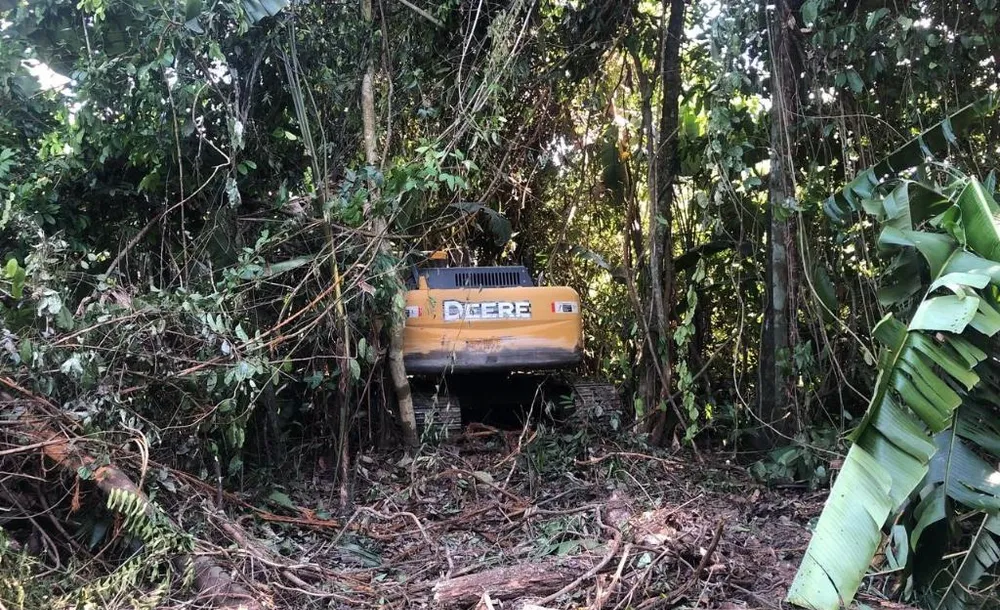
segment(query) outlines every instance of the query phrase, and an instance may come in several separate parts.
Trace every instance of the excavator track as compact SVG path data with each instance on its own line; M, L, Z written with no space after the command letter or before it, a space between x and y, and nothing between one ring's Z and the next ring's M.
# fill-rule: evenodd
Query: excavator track
M441 441L461 432L462 424L461 407L457 396L451 395L443 389L438 391L417 391L412 394L413 404L418 433L423 441Z
M543 404L544 412L535 411L535 417L545 417L564 425L609 430L617 429L623 416L621 400L615 385L590 379L576 379L560 375L517 374L509 376L491 378L482 376L454 377L447 382L415 388L412 397L418 432L423 442L438 442L457 436L462 430L464 405L466 418L472 421L488 421L501 427L522 426L533 402Z
M601 419L612 413L620 413L622 409L622 404L617 390L613 384L588 380L582 380L571 383L573 393L575 412L586 417Z
M574 427L586 427L591 429L612 431L618 429L624 415L621 400L617 390L613 384L589 379L569 379L562 380L563 394L573 397L571 402L564 400L557 418L562 424Z

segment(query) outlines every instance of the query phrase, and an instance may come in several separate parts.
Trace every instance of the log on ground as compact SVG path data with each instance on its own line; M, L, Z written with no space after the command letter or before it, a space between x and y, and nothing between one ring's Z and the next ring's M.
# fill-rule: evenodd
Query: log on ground
M590 558L579 557L558 561L533 562L494 568L437 582L433 588L434 600L438 606L447 608L468 606L477 603L487 591L493 600L514 600L529 596L544 596L552 593L584 574L594 566L594 560Z

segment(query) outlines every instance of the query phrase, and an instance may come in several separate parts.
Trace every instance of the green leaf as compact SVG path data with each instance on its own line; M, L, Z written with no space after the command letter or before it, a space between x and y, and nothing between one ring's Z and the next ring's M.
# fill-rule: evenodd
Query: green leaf
M288 0L241 0L241 3L251 23L255 23L267 17L274 16L284 8L288 4Z
M861 93L864 88L864 83L861 77L855 69L849 69L846 73L846 77L851 90L855 93Z
M11 280L11 295L17 300L23 296L23 290L26 279L26 270L23 268L18 268L15 272Z
M835 289L825 266L820 265L816 265L811 275L811 283L816 295L822 316L828 321L835 319L838 312L838 307Z
M890 13L889 9L883 7L868 14L866 21L866 29L871 32L881 20L884 17Z
M806 25L814 24L818 18L819 0L807 0L802 4L801 13L803 21Z
M930 299L922 302L913 317L909 326L910 330L946 331L957 334L961 334L972 320L979 307L980 299L976 297L950 295Z
M943 485L947 496L967 506L994 512L1000 511L1000 471L980 457L959 435L956 427L938 434L934 438L938 450L931 462L926 483ZM962 418L961 409L956 416Z
M978 180L971 178L957 199L957 208L961 210L962 220L968 246L972 251L989 260L1000 262L1000 209L990 193L986 191Z
M187 20L184 24L186 28L197 34L204 34L205 32L201 26L197 18Z
M948 143L953 144L958 144L958 139L952 128L951 122L950 118L946 117L941 123L941 130L943 135Z
M949 150L949 141L942 121L924 131L860 174L842 189L834 194L824 205L824 210L831 219L839 223L843 222L850 211L859 209L857 202L857 189L863 186L870 194L874 187L880 185L886 177L894 176L923 162L926 152L941 158L946 157ZM1000 103L1000 94L993 92L962 108L946 118L952 135L957 136L964 133L968 128L979 120L994 113ZM871 194L861 196L871 198Z
M891 532L890 543L886 548L886 557L890 568L896 570L903 569L907 566L910 548L909 541L909 536L905 526L897 524L893 526Z
M314 262L315 258L311 256L302 257L274 263L270 263L266 265L260 275L261 278L271 278L276 276L296 269Z
M493 237L494 244L499 247L507 243L511 238L513 234L512 226L509 220L497 211L478 202L459 202L457 203L449 204L449 208L455 209L465 214L472 216L482 213L487 217L487 222L486 226Z
M370 568L382 566L382 561L380 556L364 548L357 544L349 542L342 542L336 546L337 548L346 552L360 560L363 565Z
M959 180L941 189L904 182L882 197L866 193L872 183L864 174L843 190L843 201L874 216L883 226L878 242L879 249L894 256L886 274L894 283L889 297L923 295L906 326L888 314L873 330L874 338L882 345L875 388L864 417L849 437L854 443L834 484L787 600L815 610L834 610L851 602L881 538L881 529L892 516L898 525L913 527L908 536L894 528L889 560L897 569L909 567L899 544L924 552L928 545L917 546L928 527L946 520L950 526L933 530L954 539L935 542L943 549L960 541L954 519L972 509L989 513L964 559L950 559L928 573L957 575L937 591L948 610L956 610L969 602L966 595L1000 559L1000 549L987 527L1000 512L1000 470L982 457L986 452L1000 458L1000 365L984 350L986 339L1000 333L1000 265L1000 211L989 190L975 180ZM919 489L920 494L912 514L901 510ZM935 137L951 140L946 123ZM935 295L944 288L955 294ZM917 146L930 147L931 138Z
M788 596L789 602L819 610L835 610L852 601L881 537L880 530L890 514L896 511L927 474L936 446L927 438L927 429L938 432L946 428L962 399L945 380L949 378L968 387L979 382L971 368L979 361L975 358L966 359L958 352L959 340L945 338L945 343L939 344L918 329L906 327L888 315L875 327L874 335L885 346L875 390L864 418L851 436L855 443L850 450L841 473L835 482ZM951 319L934 320L934 313L956 316L955 308L964 313L964 306L944 300L923 310L921 325L936 328L955 324ZM958 297L934 297L932 302Z
M296 510L295 504L287 494L281 491L273 490L268 497L269 500L285 508L292 510Z
M889 499L892 480L888 472L868 453L856 444L851 448L833 487L796 576L789 589L787 600L794 604L810 608L834 610L851 602L869 563L881 539L880 529L893 508Z
M947 287L955 292L960 292L963 287L969 287L981 289L986 287L990 283L991 279L988 275L977 273L955 272L946 274L933 281L927 291L932 292L937 289L943 287Z
M1000 331L1000 312L991 304L985 299L980 299L979 305L976 313L970 325L980 333L988 337L992 337Z
M981 524L967 552L960 562L954 582L950 587L943 600L944 607L948 610L962 610L980 605L972 592L988 573L1000 563L1000 515L987 513L981 517Z
M33 362L35 353L33 344L29 339L25 339L19 344L18 355L22 363L28 364L30 366Z
M185 5L184 17L185 21L193 20L201 15L203 8L202 0L186 0Z

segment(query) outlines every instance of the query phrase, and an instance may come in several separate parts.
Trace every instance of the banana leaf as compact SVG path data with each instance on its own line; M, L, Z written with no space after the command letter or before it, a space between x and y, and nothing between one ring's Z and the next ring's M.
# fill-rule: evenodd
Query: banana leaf
M1000 516L995 513L984 515L981 527L976 534L968 551L961 561L954 579L949 585L943 598L943 607L947 610L964 610L976 602L975 588L991 569L1000 564Z
M951 384L972 388L980 380L973 369L979 361L969 347L951 342L949 329L964 331L955 327L956 309L967 310L946 297L938 297L924 302L933 304L925 309L922 330L909 330L889 314L875 329L875 337L884 347L875 392L865 417L852 435L854 443L834 484L787 598L793 604L820 610L837 610L852 601L881 539L881 529L890 515L897 511L928 474L930 461L936 450L928 432L940 432L949 425L953 412L961 403L961 398ZM929 335L926 331L943 334L942 342ZM939 316L943 319L938 329L932 322Z
M973 179L938 192L952 202L946 206L925 188L897 189L881 201L867 201L864 208L884 224L878 246L907 262L896 269L911 268L917 251L931 274L912 291L912 283L899 293L924 293L907 326L888 314L874 329L875 339L882 345L875 388L865 416L850 436L854 443L834 484L787 598L792 604L819 610L836 610L851 603L882 538L882 527L904 507L917 489L925 490L913 513L917 523L909 540L915 549L925 528L949 516L948 500L993 514L1000 510L1000 475L967 442L991 452L1000 449L995 407L1000 378L993 360L979 345L1000 331L1000 312L996 305L996 288L1000 283L1000 214L987 189ZM978 535L974 564L964 563L958 574L968 580L995 564L989 542ZM928 219L940 232L913 230ZM959 594L949 593L945 600L958 599Z
M853 212L862 210L864 200L872 198L878 188L884 184L887 178L896 176L923 163L930 157L941 159L947 157L951 147L955 145L960 134L964 134L974 122L992 114L1000 103L1000 94L993 92L962 108L926 130L887 156L878 163L862 172L843 188L829 197L823 204L824 211L831 220L838 224L845 224Z

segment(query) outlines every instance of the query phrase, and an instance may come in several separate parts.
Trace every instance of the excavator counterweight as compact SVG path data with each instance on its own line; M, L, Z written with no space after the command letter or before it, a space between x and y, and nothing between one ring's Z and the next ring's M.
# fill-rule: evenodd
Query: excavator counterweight
M404 363L409 374L427 374L545 370L566 368L578 364L582 357L582 326L579 295L569 287L537 287L532 285L525 269L520 267L493 267L489 268L455 268L433 269L418 278L417 287L407 293L404 339Z

